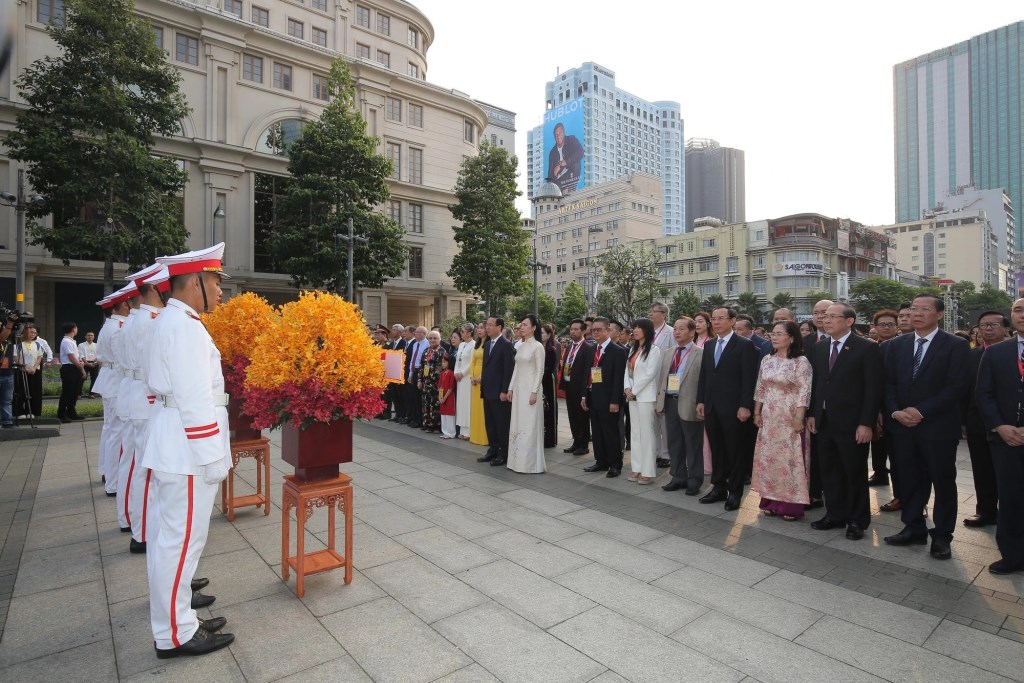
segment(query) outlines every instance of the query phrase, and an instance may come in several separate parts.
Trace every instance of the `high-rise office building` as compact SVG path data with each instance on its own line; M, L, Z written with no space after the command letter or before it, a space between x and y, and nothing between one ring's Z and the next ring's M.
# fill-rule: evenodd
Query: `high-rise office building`
M696 219L708 217L720 219L727 225L745 222L745 163L743 150L723 147L715 140L703 138L691 138L685 144L686 210L686 230L692 230Z
M582 161L577 161L578 169L568 170L569 185L560 178L555 178L564 193L638 173L656 176L662 179L661 211L663 235L677 234L685 231L685 170L683 154L683 124L679 103L670 101L649 102L616 86L614 72L592 62L586 62L582 66L565 71L545 85L545 123L528 131L527 173L529 198L548 179L554 158L556 164L564 154L556 150L556 136L560 121L566 121L563 133L575 138L582 148ZM575 127L567 122L571 118L579 124Z
M1017 206L1024 200L1024 177L1021 166L1024 136L1024 71L1021 60L1024 47L1024 20L973 37L967 40L893 66L895 143L896 221L901 222L917 220L941 201L944 194L958 187L972 185L979 189L1002 189ZM1019 225L1015 237L1016 252L1024 248L1024 236Z

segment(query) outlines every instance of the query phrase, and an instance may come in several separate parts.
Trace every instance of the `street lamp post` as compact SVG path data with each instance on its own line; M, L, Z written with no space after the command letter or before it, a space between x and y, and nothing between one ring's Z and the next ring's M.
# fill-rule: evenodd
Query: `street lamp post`
M587 270L588 296L588 312L592 312L596 305L596 269L593 264L591 259L592 241L591 235L595 233L601 233L605 229L597 225L591 225L588 229Z
M533 250L533 256L532 260L527 262L527 267L533 269L533 312L535 316L539 318L539 304L538 281L538 271L542 270L546 273L550 272L550 268L544 263L538 262L537 257L536 243L534 241Z
M0 203L15 208L16 212L16 287L15 308L25 308L25 215L28 207L40 205L44 200L40 195L34 193L26 198L25 189L24 170L19 168L17 178L17 195L4 191L0 191Z
M354 248L355 244L368 244L367 238L354 236L354 223L352 218L349 218L347 225L347 236L343 235L339 233L335 235L337 245L345 244L347 248L347 293L346 298L350 303L354 303L354 280L353 276L354 260Z

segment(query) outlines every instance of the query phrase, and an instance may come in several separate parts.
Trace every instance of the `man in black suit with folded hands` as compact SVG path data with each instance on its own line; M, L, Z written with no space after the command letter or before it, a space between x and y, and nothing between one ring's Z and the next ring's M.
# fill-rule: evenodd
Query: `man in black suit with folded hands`
M501 466L506 464L507 458L512 404L508 397L508 392L514 367L515 352L513 346L504 337L504 323L503 319L492 316L487 318L485 325L485 331L488 338L484 343L484 355L480 386L484 407L485 424L489 446L485 455L477 459L478 462L490 462L491 466Z
M739 508L745 482L752 466L752 452L746 446L749 442L748 432L753 428L751 420L760 357L757 348L748 340L733 332L737 314L732 308L720 307L711 312L712 328L716 336L708 340L704 346L696 399L697 417L704 420L712 455L712 488L698 501L707 504L724 501L727 512Z
M565 392L567 413L573 441L563 452L575 455L584 455L589 453L588 447L590 440L590 422L588 414L582 410L582 402L587 388L594 351L584 338L586 323L579 319L574 319L570 325L570 343L566 345L563 355L560 388Z
M992 459L995 470L998 489L998 503L996 541L1002 558L989 566L990 573L1001 575L1024 570L1024 449L1024 299L1018 299L1013 304L1010 317L1015 333L1011 338L987 348L982 357L977 378L977 406L989 435Z
M816 437L826 505L826 515L810 525L818 531L846 526L846 537L851 540L861 540L870 522L870 511L867 478L868 451L881 402L883 378L882 356L877 344L852 333L852 327L856 320L856 310L844 304L832 304L826 311L823 324L829 339L814 346L809 354L813 372L813 385L808 428Z
M596 317L591 326L592 335L595 342L590 367L585 370L588 374L588 390L582 402L583 410L589 412L591 423L591 436L596 463L583 469L588 472L607 471L606 477L613 478L620 475L623 461L622 438L622 407L624 403L624 377L626 362L626 353L621 346L611 340L609 336L609 321L602 317Z
M930 554L934 558L942 560L951 558L951 544L957 516L956 451L961 434L960 421L960 402L968 384L967 372L969 347L965 340L938 329L944 308L943 298L930 295L920 295L914 298L910 311L914 333L899 336L887 342L884 361L885 375L884 412L901 484L903 531L884 539L887 544L900 546L927 543L928 529L923 515L933 486L935 494Z

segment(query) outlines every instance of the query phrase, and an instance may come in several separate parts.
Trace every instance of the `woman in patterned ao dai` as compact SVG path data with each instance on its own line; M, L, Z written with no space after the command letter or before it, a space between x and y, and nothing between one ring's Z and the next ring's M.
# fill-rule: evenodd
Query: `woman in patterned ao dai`
M780 515L788 521L804 517L804 505L810 503L808 487L809 438L805 431L804 418L810 401L812 370L810 363L803 354L800 330L794 322L786 321L775 325L770 335L773 353L762 360L754 396L755 401L754 422L759 429L755 450L751 486L761 497L760 508L768 516Z

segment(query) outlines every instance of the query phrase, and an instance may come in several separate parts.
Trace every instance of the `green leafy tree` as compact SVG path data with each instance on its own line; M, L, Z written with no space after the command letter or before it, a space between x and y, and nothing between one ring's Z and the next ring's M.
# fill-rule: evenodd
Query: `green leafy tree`
M995 288L984 282L976 293L972 293L962 297L960 303L960 309L964 315L962 326L965 326L979 314L986 310L991 310L1008 312L1014 303L1012 297L1004 291Z
M113 288L115 259L134 267L150 263L155 256L183 250L189 232L184 228L179 194L188 177L172 159L152 154L156 137L177 135L189 108L179 88L181 75L167 63L164 51L154 43L150 23L135 14L133 0L65 0L65 25L51 24L47 30L60 49L28 66L17 79L17 86L28 107L18 112L16 126L4 139L10 158L26 163L32 188L46 198L45 205L30 207L28 229L32 244L41 245L67 265L70 259L84 258L105 261L104 275L108 292ZM50 226L38 220L52 213Z
M512 298L507 312L506 310L506 316L509 322L519 322L534 310L532 293ZM538 307L540 322L550 322L555 318L556 312L556 306L553 298L543 292L538 292Z
M554 322L558 332L568 328L572 320L586 318L587 304L583 288L575 281L570 281L563 291L561 299L554 317Z
M449 207L454 218L462 223L453 227L455 243L461 248L454 258L448 273L458 290L475 294L485 300L488 311L500 311L499 303L526 292L527 261L530 257L527 231L521 227L519 210L515 208L515 200L521 193L516 189L517 159L503 148L483 142L478 154L463 161L454 190L457 203Z
M600 276L600 293L607 292L603 304L614 319L624 322L629 322L638 317L645 316L651 303L667 292L659 281L658 268L660 257L658 249L641 245L616 246L608 249L597 260Z
M736 301L737 313L751 316L755 322L760 322L763 316L760 303L756 294L749 292L743 292L737 297Z
M836 295L829 291L825 290L818 291L812 291L807 293L805 297L812 305L822 300L836 300Z
M884 309L898 310L900 303L911 299L914 292L912 288L900 282L879 277L859 281L850 288L850 302L862 318L870 319L874 312Z
M673 298L670 304L670 316L677 319L681 316L692 317L701 309L701 303L699 297L691 290L687 288L681 288Z
M720 294L712 294L705 298L701 305L701 310L711 312L717 308L723 307L727 305L725 298Z
M609 290L601 290L596 295L594 299L594 312L596 316L605 317L611 320L619 320L619 313L617 307L617 303L614 294Z
M958 281L950 287L950 292L961 297L965 297L976 293L976 285L971 281Z
M339 242L336 236L347 235L349 218L353 221L353 232L356 239L353 255L353 279L355 287L379 288L387 279L400 274L408 257L408 248L403 241L404 228L377 210L391 195L386 180L393 170L390 160L377 153L378 139L366 134L366 123L359 112L348 66L340 57L332 66L327 86L331 100L318 119L306 124L299 135L287 148L293 181L287 185L268 244L284 271L290 274L295 287L340 290L347 281L347 246Z

